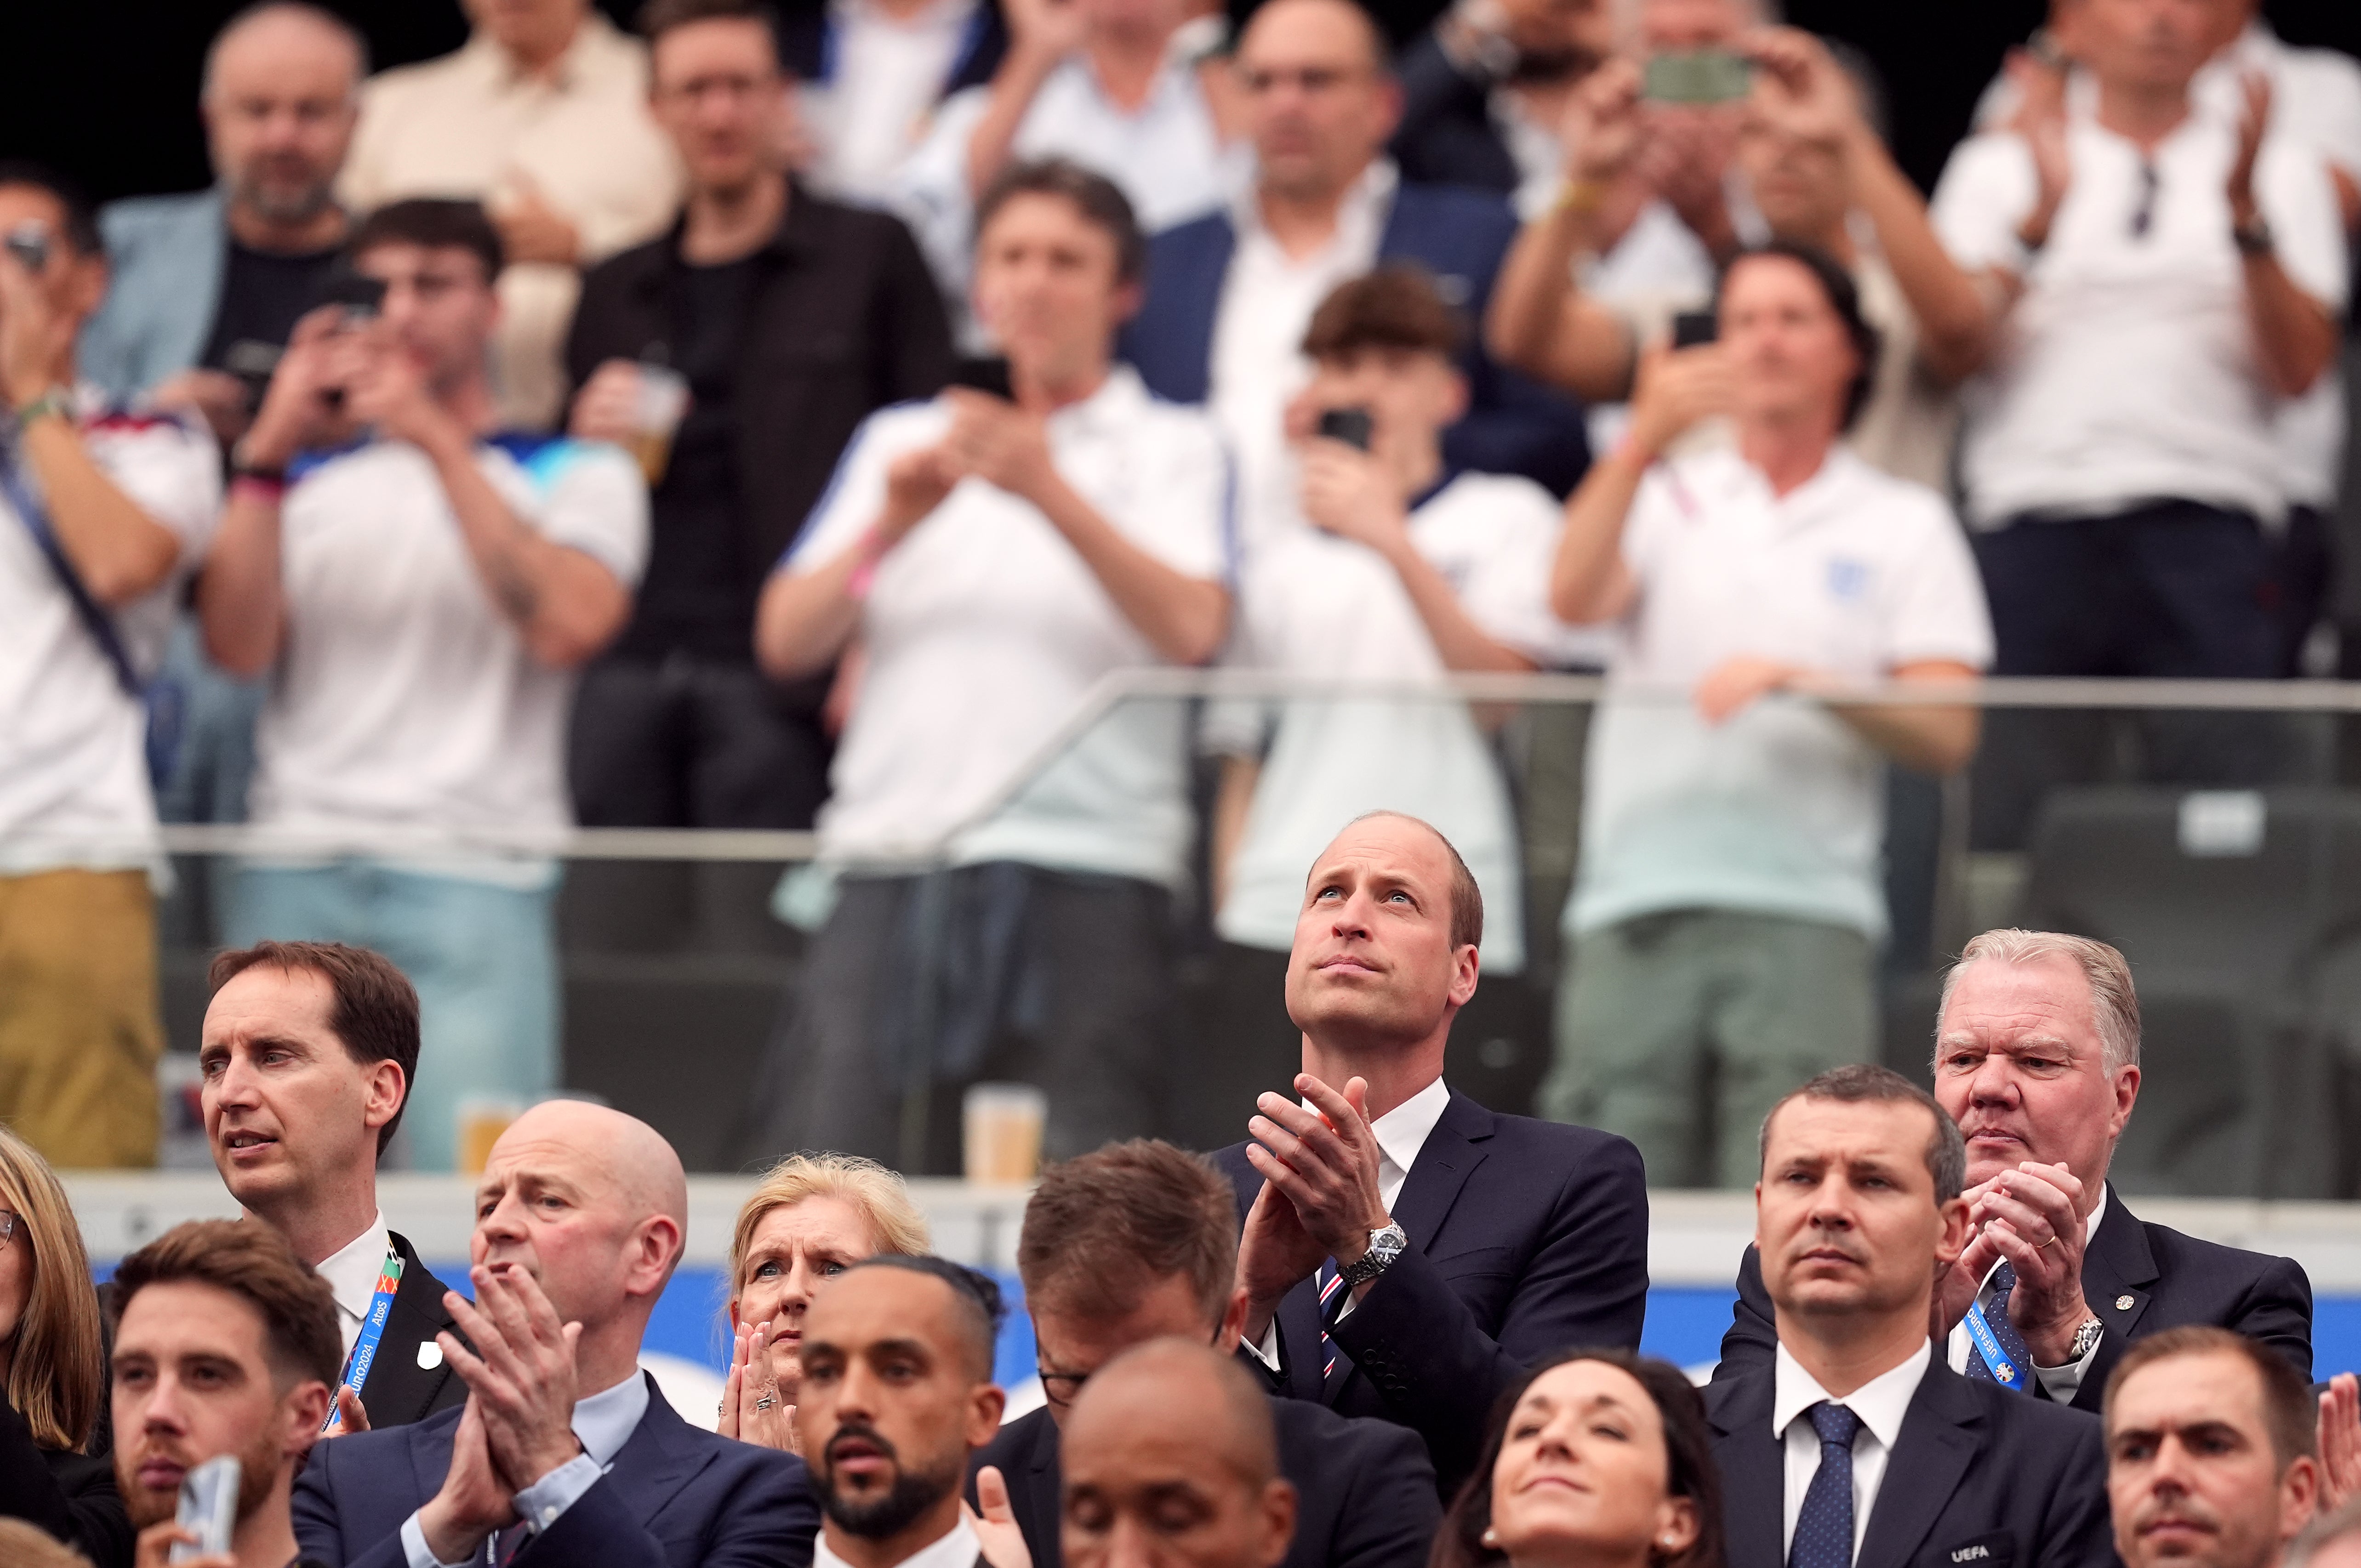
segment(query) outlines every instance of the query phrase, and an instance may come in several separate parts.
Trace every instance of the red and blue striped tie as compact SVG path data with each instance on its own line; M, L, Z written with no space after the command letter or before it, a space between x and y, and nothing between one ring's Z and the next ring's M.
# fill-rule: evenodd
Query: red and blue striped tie
M1323 1386L1335 1374L1339 1354L1329 1335L1328 1325L1332 1320L1328 1310L1332 1300L1341 1288L1341 1277L1334 1260L1324 1259L1316 1274L1322 1328L1321 1347L1323 1368Z

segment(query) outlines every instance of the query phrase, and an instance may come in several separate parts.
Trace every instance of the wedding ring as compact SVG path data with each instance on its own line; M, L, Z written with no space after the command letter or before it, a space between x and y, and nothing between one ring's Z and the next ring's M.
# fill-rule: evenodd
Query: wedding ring
M756 1410L766 1410L772 1408L775 1402L773 1397L765 1395L758 1398L755 1403Z
M2049 1245L2057 1245L2061 1238L2058 1234L2054 1234L2049 1240L2039 1245L2037 1250L2046 1249Z

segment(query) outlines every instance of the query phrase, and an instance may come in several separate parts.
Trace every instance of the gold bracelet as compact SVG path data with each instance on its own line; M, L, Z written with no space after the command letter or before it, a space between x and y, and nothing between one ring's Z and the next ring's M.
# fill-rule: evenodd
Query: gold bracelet
M1561 213L1580 215L1588 215L1596 213L1603 204L1608 193L1608 188L1604 182L1592 179L1569 179L1563 183L1555 203L1555 209Z

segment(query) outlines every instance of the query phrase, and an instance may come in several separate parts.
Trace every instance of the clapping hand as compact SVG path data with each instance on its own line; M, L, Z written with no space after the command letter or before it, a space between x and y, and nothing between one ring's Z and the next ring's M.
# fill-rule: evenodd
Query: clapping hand
M2026 1161L1966 1191L1973 1234L1966 1250L1938 1288L1944 1332L1964 1316L1993 1266L2005 1257L2014 1270L2017 1284L2009 1302L2009 1318L2040 1367L2064 1365L2077 1330L2091 1315L2081 1287L2086 1233L2081 1204L2084 1186L2066 1166Z
M477 1266L469 1271L478 1297L473 1305L455 1291L445 1293L445 1303L475 1346L472 1351L449 1332L437 1335L447 1360L468 1387L470 1408L478 1410L491 1459L515 1491L535 1484L583 1451L570 1426L577 1396L576 1346L583 1331L580 1322L563 1322L535 1279L522 1267Z
M996 1466L985 1465L975 1474L975 1487L981 1511L961 1502L962 1513L979 1541L982 1557L989 1568L1032 1568L1032 1555L1014 1515L1006 1481Z
M784 1397L773 1365L770 1337L771 1323L740 1324L733 1337L732 1358L727 1374L717 1431L723 1436L801 1455L800 1437L796 1425L796 1407Z
M1367 1251L1369 1233L1389 1223L1378 1182L1380 1151L1366 1114L1367 1086L1359 1077L1348 1080L1342 1093L1308 1072L1296 1077L1294 1088L1313 1105L1311 1110L1276 1092L1258 1097L1259 1114L1250 1119L1246 1158L1267 1183L1249 1215L1241 1246L1238 1281L1249 1291L1249 1322L1268 1317L1263 1309L1332 1256L1342 1266L1356 1261Z
M2319 1398L2318 1434L2321 1482L2319 1510L2323 1515L2333 1512L2361 1493L2361 1380L2348 1371L2334 1376Z
M2269 126L2273 100L2270 78L2259 71L2250 70L2242 76L2243 102L2239 119L2237 149L2225 189L2234 224L2242 227L2251 225L2258 214L2253 181L2257 161Z
M2020 48L2004 58L2004 69L2018 93L2018 106L2004 124L2026 143L2034 164L2037 184L2036 205L2017 231L2026 244L2036 247L2046 242L2049 227L2070 183L2071 169L2067 145L2066 66L2046 61Z

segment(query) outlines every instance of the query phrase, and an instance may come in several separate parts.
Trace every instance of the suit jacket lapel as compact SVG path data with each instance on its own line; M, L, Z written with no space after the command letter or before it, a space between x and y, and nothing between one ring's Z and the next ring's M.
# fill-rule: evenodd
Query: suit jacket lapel
M2127 1209L2110 1183L2103 1219L2085 1253L2082 1277L2083 1295L2090 1309L2101 1318L2110 1333L2129 1339L2151 1301L2151 1288L2160 1277L2143 1225Z
M1871 1512L1855 1568L1898 1568L1917 1550L1983 1443L1982 1415L1966 1380L1938 1362L1930 1362L1906 1412Z
M1393 1218L1403 1227L1411 1245L1429 1255L1465 1182L1486 1157L1495 1121L1494 1113L1455 1091L1415 1159L1393 1207Z
M666 1401L653 1378L643 1372L640 1375L648 1381L649 1403L642 1420L611 1462L608 1475L631 1516L643 1522L651 1520L671 1498L704 1465L704 1457L686 1440L691 1431Z
M1714 1449L1720 1472L1729 1536L1727 1553L1728 1568L1781 1568L1784 1559L1784 1462L1783 1442L1771 1429L1774 1376L1767 1370L1741 1377L1730 1385L1731 1393L1711 1411L1711 1421L1719 1437Z

